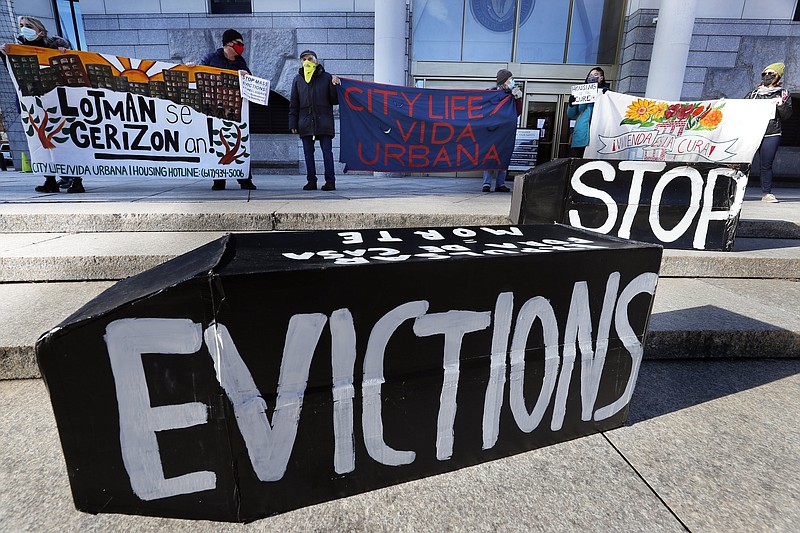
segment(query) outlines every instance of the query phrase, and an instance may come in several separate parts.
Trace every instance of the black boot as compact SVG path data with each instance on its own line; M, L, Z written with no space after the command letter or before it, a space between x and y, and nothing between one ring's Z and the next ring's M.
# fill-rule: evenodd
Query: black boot
M216 179L214 180L213 181L212 190L224 190L226 187L226 180L224 179Z
M82 184L82 177L73 177L72 183L67 190L68 193L84 193L85 189Z
M36 192L46 193L50 193L59 192L59 186L56 180L54 175L45 175L45 182L40 186L35 187Z
M249 178L245 179L237 179L237 181L242 189L249 190L256 190L257 188L253 182L252 183L252 178Z

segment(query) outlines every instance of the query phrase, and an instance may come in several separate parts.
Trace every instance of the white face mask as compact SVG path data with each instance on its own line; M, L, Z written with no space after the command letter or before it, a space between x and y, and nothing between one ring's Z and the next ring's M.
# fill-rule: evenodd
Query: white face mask
M511 77L508 81L508 85L506 86L510 89L513 89L515 85L515 80L512 78Z
M22 27L20 30L19 35L24 39L28 41L32 41L36 40L38 36L38 32L36 30L26 27Z

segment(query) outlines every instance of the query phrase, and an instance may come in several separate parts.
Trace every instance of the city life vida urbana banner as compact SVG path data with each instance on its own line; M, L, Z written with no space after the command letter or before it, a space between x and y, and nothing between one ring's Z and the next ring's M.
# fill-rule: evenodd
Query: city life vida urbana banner
M640 160L685 162L750 163L759 147L768 123L775 115L775 103L767 100L722 99L687 102L673 102L637 97L609 91L598 95L591 118L590 141L583 157L594 159Z
M62 54L56 50L11 44L7 59L20 102L21 119L30 150L32 169L35 173L74 176L93 176L115 175L146 177L181 178L241 179L248 177L250 161L248 105L242 105L238 72L203 66L194 67L83 51L68 51Z

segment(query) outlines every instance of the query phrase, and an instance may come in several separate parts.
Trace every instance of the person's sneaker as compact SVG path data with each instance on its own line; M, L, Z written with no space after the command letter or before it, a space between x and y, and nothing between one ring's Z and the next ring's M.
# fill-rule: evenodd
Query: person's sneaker
M67 190L68 193L85 193L85 189L82 184L82 178L76 177L72 180L72 183Z
M321 186L321 190L326 191L331 191L335 190L335 184L333 183L326 182L325 184Z
M256 185L252 182L252 178L248 178L246 179L238 179L237 181L239 184L241 189L248 190L255 190L257 189Z
M307 184L303 186L303 190L317 190L317 186L316 183L310 182L307 183Z
M213 182L211 189L214 190L224 190L226 187L226 180L224 179L214 179Z
M494 188L495 192L511 192L511 189L504 185L497 187Z
M72 178L64 177L63 177L58 180L58 184L59 188L69 188L72 184Z
M489 185L484 185L482 188L482 192L487 193L491 191L491 189Z
M769 193L763 195L762 200L762 201L770 203L778 203L779 201L773 194Z

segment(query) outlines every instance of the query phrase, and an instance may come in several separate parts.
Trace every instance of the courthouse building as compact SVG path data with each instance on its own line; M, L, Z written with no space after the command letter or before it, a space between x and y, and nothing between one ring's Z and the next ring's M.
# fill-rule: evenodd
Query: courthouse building
M221 32L230 27L242 32L246 46L244 56L254 75L272 80L269 107L250 105L253 162L256 172L304 171L302 152L297 137L288 133L288 99L292 80L299 66L299 51L313 48L329 72L358 79L432 88L490 88L498 68L508 68L525 95L519 127L539 130L538 163L566 155L570 136L570 120L565 116L571 85L581 83L592 66L602 66L614 91L644 96L654 72L677 82L682 101L724 97L741 99L759 80L765 65L781 60L787 64L785 87L800 94L800 65L793 64L800 51L800 12L797 0L453 0L28 0L24 2L5 0L16 13L40 17L52 32L68 37L76 48L137 58L194 63L220 45ZM691 5L686 65L651 65L657 25L667 10L683 13ZM800 163L800 118L788 120L776 164L776 175L790 176ZM15 111L6 91L0 91L7 123ZM16 158L24 136L11 139Z

